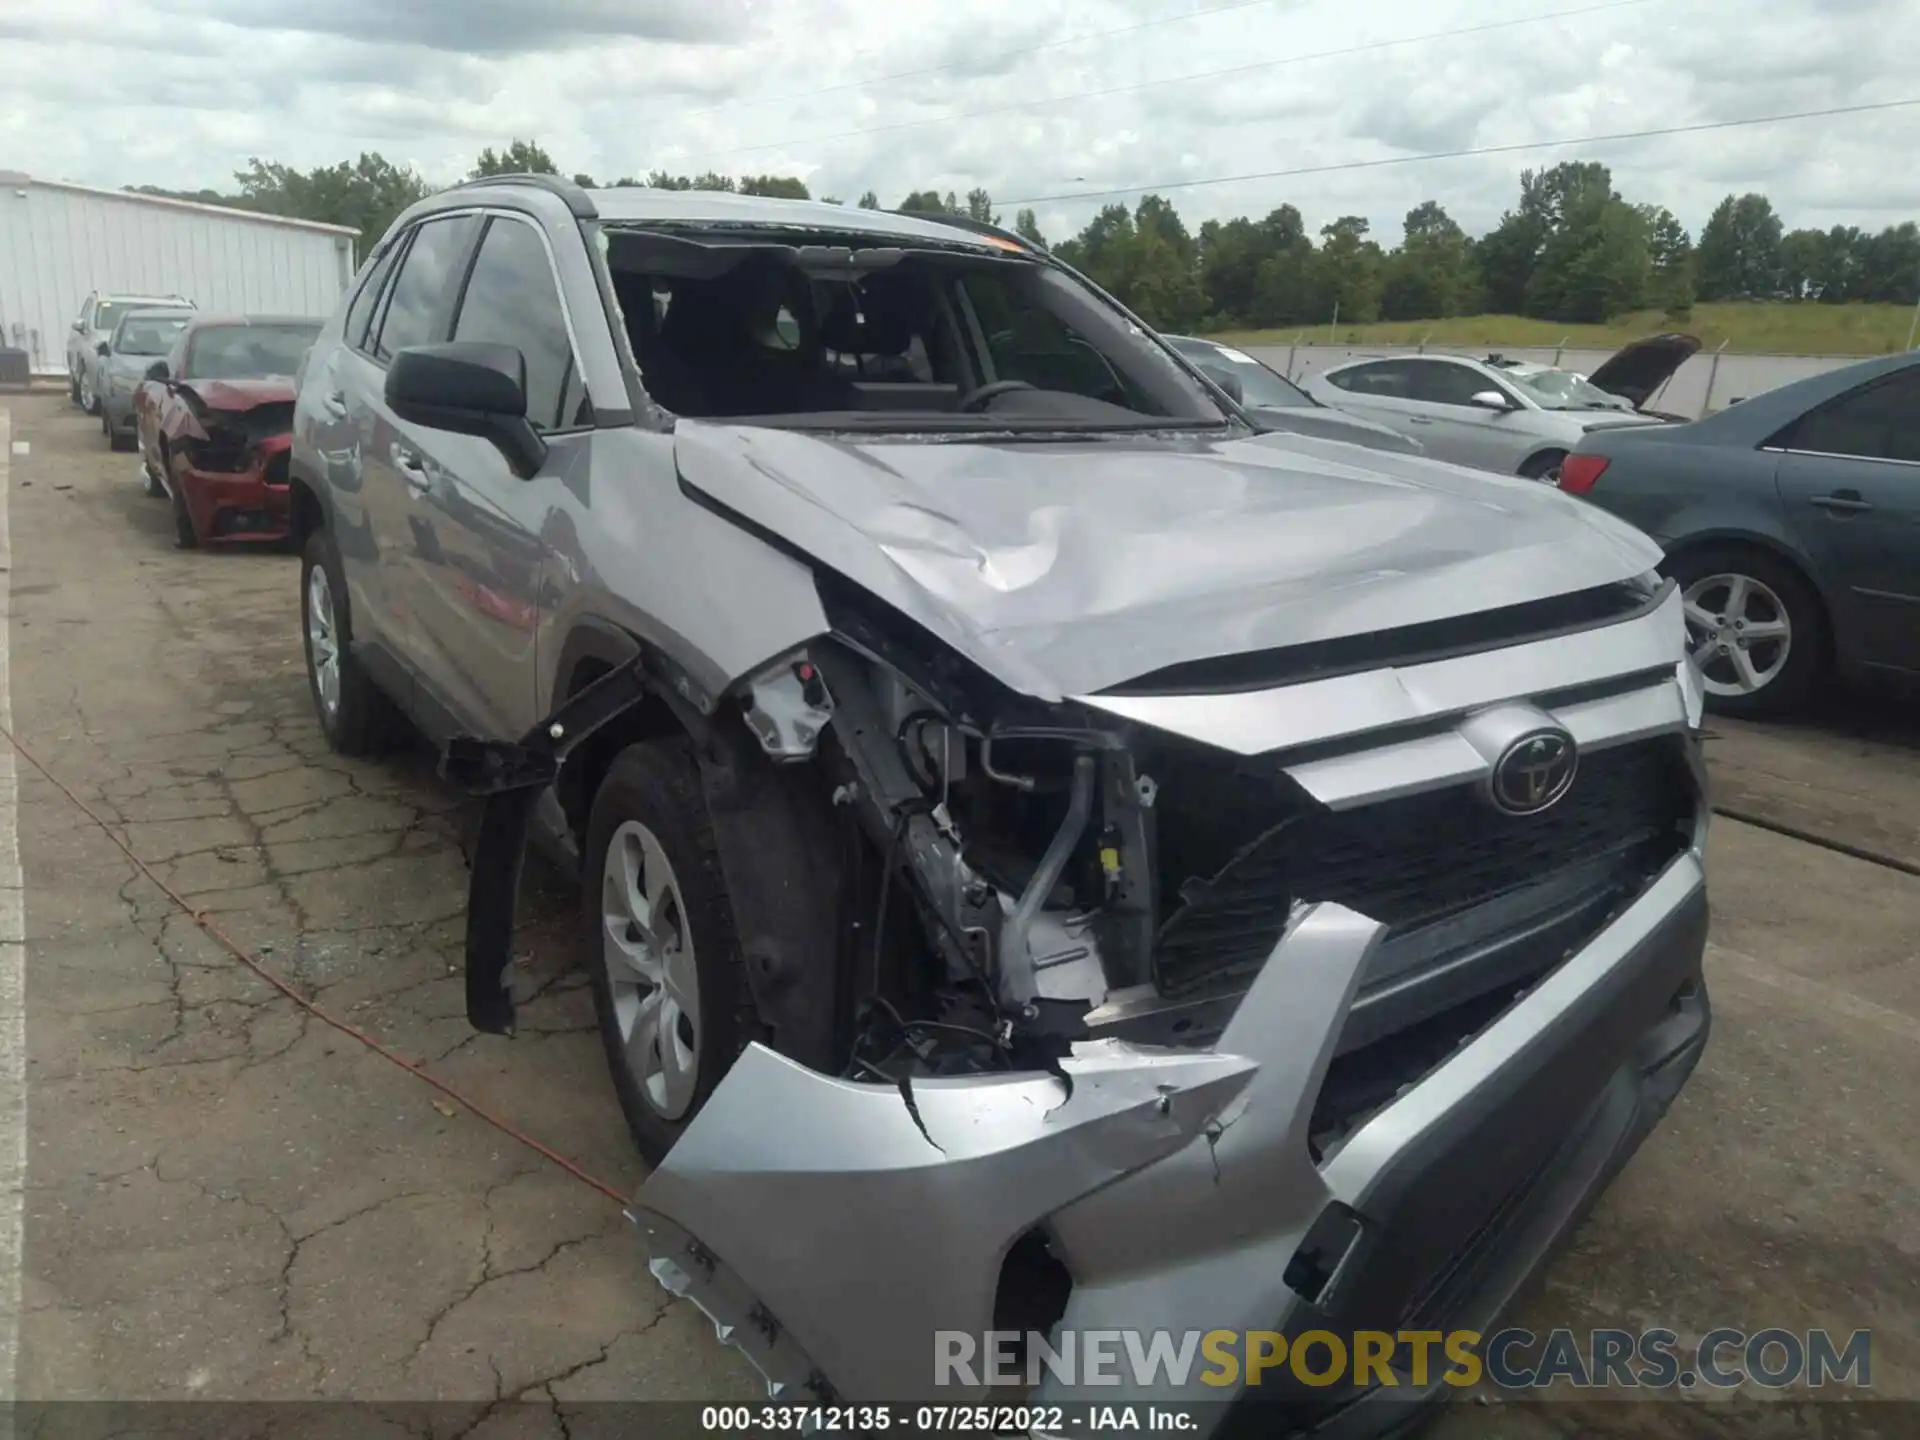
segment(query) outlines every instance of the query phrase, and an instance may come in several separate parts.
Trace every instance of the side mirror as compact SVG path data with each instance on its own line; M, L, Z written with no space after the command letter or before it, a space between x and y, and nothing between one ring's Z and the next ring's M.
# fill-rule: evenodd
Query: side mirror
M171 379L167 363L163 360L159 360L150 365L145 373L145 379L165 383Z
M111 346L109 341L102 340L95 347L95 351L98 356L105 357L111 353Z
M523 353L513 346L470 341L433 344L402 349L394 358L387 373L383 395L388 406L402 420L430 428L471 435L495 444L520 478L530 478L546 460L547 446L527 420L526 367Z
M1506 412L1512 408L1506 397L1499 392L1491 390L1474 393L1468 402L1473 406L1499 412Z

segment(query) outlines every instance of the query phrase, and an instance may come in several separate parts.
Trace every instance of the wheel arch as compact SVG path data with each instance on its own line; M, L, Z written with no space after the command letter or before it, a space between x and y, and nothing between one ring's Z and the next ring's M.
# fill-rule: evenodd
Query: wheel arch
M1557 457L1563 460L1571 453L1572 445L1555 441L1542 444L1530 451L1520 464L1515 473L1524 477L1532 478L1537 467L1544 468L1542 463L1550 457Z
M604 776L620 752L634 743L675 736L693 736L693 729L665 696L656 694L612 720L571 753L555 784L555 792L575 841L583 846L593 799ZM555 709L590 684L643 654L647 648L624 628L596 617L584 617L573 624L560 648L559 657L553 670L552 705Z

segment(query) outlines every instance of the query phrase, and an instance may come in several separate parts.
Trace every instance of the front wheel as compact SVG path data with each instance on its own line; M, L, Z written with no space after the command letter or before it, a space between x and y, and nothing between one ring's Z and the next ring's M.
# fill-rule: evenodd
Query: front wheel
M685 740L660 740L630 745L612 763L593 801L582 873L588 962L597 1016L616 1094L639 1152L652 1166L664 1159L756 1031L757 1023L693 750Z
M1669 569L1682 592L1689 651L1701 674L1708 707L1725 715L1761 717L1786 714L1802 707L1827 664L1828 634L1822 605L1814 589L1794 566L1762 550L1728 546L1682 555Z
M101 409L99 400L94 388L91 372L83 367L80 373L77 398L83 409L89 415L99 415Z

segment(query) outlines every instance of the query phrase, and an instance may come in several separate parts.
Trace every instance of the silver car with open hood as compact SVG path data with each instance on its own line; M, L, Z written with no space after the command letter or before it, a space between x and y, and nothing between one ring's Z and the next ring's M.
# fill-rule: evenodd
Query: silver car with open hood
M954 1339L1011 1328L1057 1350L1090 1331L1486 1330L1663 1114L1707 1040L1700 696L1676 596L1639 531L1547 487L1296 433L1255 434L1149 329L1059 261L988 225L726 194L577 189L551 177L496 177L441 192L397 220L302 367L291 462L309 676L320 724L342 751L373 750L411 723L443 746L446 773L485 798L468 907L467 1006L476 1027L510 1035L514 883L531 834L581 870L584 948L615 1089L652 1172L631 1203L658 1282L703 1308L787 1400L979 1400L991 1376L942 1370ZM1442 1383L1220 1386L1163 1372L1092 1387L1046 1367L1032 1400L1194 1399L1200 1430L1391 1429Z

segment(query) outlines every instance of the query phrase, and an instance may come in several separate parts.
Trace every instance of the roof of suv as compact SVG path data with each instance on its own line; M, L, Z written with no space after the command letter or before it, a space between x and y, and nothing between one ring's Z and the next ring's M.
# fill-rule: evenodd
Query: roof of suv
M830 230L897 240L976 245L983 249L1038 254L1037 248L1014 234L964 216L915 215L819 201L763 197L732 192L667 190L641 186L585 190L551 176L496 176L470 182L434 197L452 202L488 187L537 188L562 196L580 218L595 218L615 224L656 222Z
M118 305L134 305L142 308L165 309L196 308L194 302L178 295L154 296L131 293L109 292L96 295L96 303L108 303Z

